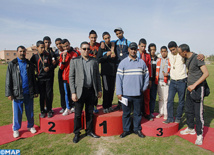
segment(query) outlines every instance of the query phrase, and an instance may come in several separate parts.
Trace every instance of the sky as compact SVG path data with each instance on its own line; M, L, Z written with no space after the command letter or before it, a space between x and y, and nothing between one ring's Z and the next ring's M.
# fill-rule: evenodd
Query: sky
M214 0L138 0L109 0L107 1L99 0L19 0L1 0L0 11L0 50L15 50L20 44L29 47L35 45L38 40L42 40L44 36L49 36L52 40L52 47L56 47L54 41L57 38L68 39L73 47L79 46L82 41L89 41L88 35L92 29L96 31L98 35L98 42L102 40L102 33L107 30L111 35L111 39L113 40L117 39L113 29L118 27L122 27L125 38L133 42L138 42L141 38L145 38L147 40L147 44L154 43L157 45L157 53L160 52L161 46L167 46L170 41L176 41L178 45L185 43L189 45L191 50L196 53L201 53L205 55L209 55L214 54L214 46L213 42L214 32Z

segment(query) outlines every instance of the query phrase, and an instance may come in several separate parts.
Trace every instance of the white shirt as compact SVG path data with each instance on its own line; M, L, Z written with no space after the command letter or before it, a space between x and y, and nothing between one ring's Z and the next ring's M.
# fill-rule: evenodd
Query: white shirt
M177 53L178 54L174 55L170 52L171 53L168 53L169 60L171 65L170 75L171 79L175 80L179 80L183 79L187 77L186 66L184 63L184 59Z

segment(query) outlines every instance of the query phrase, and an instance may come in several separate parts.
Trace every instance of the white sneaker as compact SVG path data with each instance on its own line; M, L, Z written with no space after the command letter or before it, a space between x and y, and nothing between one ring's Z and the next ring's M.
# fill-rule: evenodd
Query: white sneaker
M157 118L161 118L163 115L164 114L159 114L155 117Z
M75 112L75 108L73 108L75 107L71 108L71 111L70 109L71 113Z
M202 145L203 141L203 136L202 135L198 135L196 140L195 143L197 145Z
M70 114L72 112L70 110L66 108L66 109L63 113L62 115L65 116Z
M183 135L191 134L192 135L196 134L195 129L189 129L188 127L184 130L180 131L180 134Z
M166 116L164 116L164 120L167 120L168 117Z
M62 109L58 112L61 113L62 113L66 110Z
M35 133L37 132L35 128L33 126L32 128L28 128L28 132L29 131L34 134Z
M14 138L18 138L19 136L19 131L17 130L13 132L13 136Z

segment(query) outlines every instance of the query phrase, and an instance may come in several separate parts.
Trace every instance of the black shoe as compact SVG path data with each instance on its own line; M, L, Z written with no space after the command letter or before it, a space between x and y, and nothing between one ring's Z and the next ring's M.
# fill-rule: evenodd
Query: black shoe
M120 136L120 138L123 138L130 134L130 132L128 131L124 131Z
M145 138L145 134L144 136L142 132L141 131L141 130L137 130L139 131L135 131L135 135L136 133L139 137L144 138Z
M113 110L115 111L120 110L121 110L121 105L117 105Z
M47 115L49 119L50 118L54 116L53 115L52 111L49 111Z
M144 117L148 120L150 120L150 118L151 120L150 115L145 115Z
M40 117L40 118L44 118L46 114L44 113L46 112L41 112Z
M79 134L75 134L74 139L73 137L73 142L76 143L80 142L79 141L80 135Z
M92 132L88 133L87 132L87 136L89 136L95 138L100 138L100 136L96 135Z

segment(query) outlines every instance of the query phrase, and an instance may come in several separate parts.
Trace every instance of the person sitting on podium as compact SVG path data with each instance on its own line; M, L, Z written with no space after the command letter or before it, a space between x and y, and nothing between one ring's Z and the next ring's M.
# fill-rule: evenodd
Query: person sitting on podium
M79 140L80 136L81 124L81 120L82 112L84 104L85 102L86 124L86 135L95 138L99 138L99 136L95 135L93 132L93 116L94 102L96 98L101 98L102 95L101 82L98 63L96 59L92 57L89 57L90 47L88 43L89 42L82 42L80 46L81 56L78 57L70 60L70 65L69 82L72 95L72 99L75 103L75 108L74 129L74 133L75 135L72 142L77 143Z
M131 117L130 115L132 107L132 105L134 110L133 113L134 118L133 116L134 133L138 135L138 136L142 138L146 137L142 134L141 121L142 117L141 112L141 105L143 92L146 90L149 84L149 74L148 69L144 61L143 60L138 58L137 55L137 51L138 47L136 43L132 42L130 44L128 49L129 53L128 57L127 57L121 61L119 65L117 70L116 81L116 94L119 100L123 100L121 99L124 98L128 99L128 105L122 104L123 115L122 117L123 127L123 131L124 131L120 136L122 139L131 133L130 129L131 123Z

